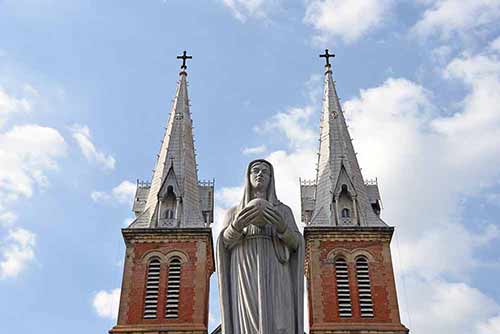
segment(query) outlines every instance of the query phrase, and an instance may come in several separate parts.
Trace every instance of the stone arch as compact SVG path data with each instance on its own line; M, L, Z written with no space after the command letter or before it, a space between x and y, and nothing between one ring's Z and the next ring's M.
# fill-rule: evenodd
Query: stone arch
M328 253L327 257L327 261L330 263L334 263L337 258L342 257L347 261L350 262L350 251L344 248L334 248Z
M360 257L364 257L366 258L368 262L375 262L374 256L368 251L364 249L354 249L352 252L352 261L354 261L358 258Z
M327 257L327 263L334 263L336 258L340 257L344 257L348 263L354 263L359 256L363 256L371 263L375 262L374 256L368 251L364 249L358 249L350 250L343 248L340 247L332 249L328 254Z
M166 253L161 251L156 250L152 250L147 252L142 256L141 261L144 263L148 263L151 259L155 257L159 258L161 263L168 263L170 262L172 258L177 257L180 259L182 265L183 264L189 262L189 258L186 253L180 250L171 250L167 252Z
M165 254L160 251L156 250L152 250L147 252L142 256L141 261L146 264L147 263L152 259L156 257L157 258L159 259L161 263L165 263L167 260Z
M182 264L189 262L189 258L186 253L180 250L170 250L165 256L166 263L170 263L170 261L174 258L179 258Z

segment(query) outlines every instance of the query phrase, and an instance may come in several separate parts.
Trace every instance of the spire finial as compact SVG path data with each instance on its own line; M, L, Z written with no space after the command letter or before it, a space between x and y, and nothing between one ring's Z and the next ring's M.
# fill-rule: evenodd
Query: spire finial
M187 52L184 50L182 55L181 56L177 56L177 59L182 59L183 63L182 61L181 69L183 70L187 69L186 62L187 59L191 59L194 57L190 56L187 56Z
M325 58L326 60L325 68L326 67L331 67L331 65L329 61L329 58L331 58L335 57L335 54L330 54L328 49L325 49L325 54L322 54L318 56L321 58Z

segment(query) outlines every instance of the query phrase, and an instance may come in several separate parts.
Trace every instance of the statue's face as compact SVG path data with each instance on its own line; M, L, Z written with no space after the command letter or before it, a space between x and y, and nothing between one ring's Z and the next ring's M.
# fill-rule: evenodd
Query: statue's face
M250 172L250 182L253 188L257 190L262 190L260 191L266 190L270 182L271 175L271 171L270 167L267 163L263 162L257 162L251 165Z

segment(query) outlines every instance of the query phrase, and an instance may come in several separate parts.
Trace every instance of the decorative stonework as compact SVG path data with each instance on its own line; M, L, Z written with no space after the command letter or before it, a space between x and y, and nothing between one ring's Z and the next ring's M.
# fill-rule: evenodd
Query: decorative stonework
M359 249L350 250L343 248L338 247L340 248L335 248L330 251L327 256L325 263L328 263L333 264L336 258L340 256L344 257L347 261L348 262L354 262L357 257L362 256L366 257L369 263L370 262L374 262L374 258L372 254L368 251L367 250L358 248Z

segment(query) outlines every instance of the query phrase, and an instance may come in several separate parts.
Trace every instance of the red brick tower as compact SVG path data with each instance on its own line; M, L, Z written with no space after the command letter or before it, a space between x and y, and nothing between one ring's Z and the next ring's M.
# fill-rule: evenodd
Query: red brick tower
M410 331L401 324L390 249L390 243L394 228L386 225L380 217L380 198L377 182L365 183L360 170L332 77L328 49L325 54L327 61L325 76L324 102L321 123L317 176L315 181L301 181L302 220L306 225L304 232L306 243L305 269L307 281L310 333L402 334Z
M213 248L210 225L213 220L213 182L198 182L197 172L186 78L185 53L184 63L181 69L179 83L151 182L138 182L133 209L137 217L129 227L122 230L126 246L126 253L119 310L118 323L109 333L146 333L150 334L185 333L207 333L208 323L209 279L214 270Z

